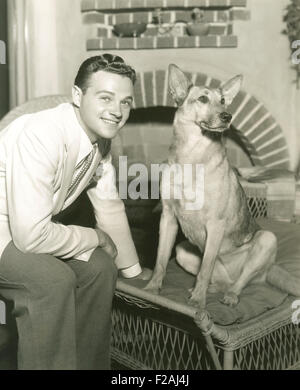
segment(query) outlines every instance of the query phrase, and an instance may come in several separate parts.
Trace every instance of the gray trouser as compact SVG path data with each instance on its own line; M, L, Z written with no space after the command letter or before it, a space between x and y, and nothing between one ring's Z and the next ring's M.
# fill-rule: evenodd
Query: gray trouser
M18 344L18 368L25 370L83 370L88 369L93 370L110 369L110 359L109 352L111 332L111 308L117 275L117 271L113 261L100 247L95 250L88 262L73 260L63 261L50 255L23 254L11 242L6 248L0 260L0 294L5 298L14 302L13 314L16 318L19 339Z

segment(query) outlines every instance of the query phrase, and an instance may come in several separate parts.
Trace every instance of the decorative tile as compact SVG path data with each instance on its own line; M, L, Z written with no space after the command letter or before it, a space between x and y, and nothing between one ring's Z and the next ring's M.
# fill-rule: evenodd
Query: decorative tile
M152 49L154 48L153 39L152 37L142 37L137 39L137 48L140 49Z
M117 44L118 38L102 38L102 48L108 50L116 49L118 48Z
M100 39L88 39L87 42L87 50L97 50L101 49L100 42L101 42Z
M196 47L196 43L195 45L196 40L195 37L191 37L185 36L187 37L178 37L178 47L183 48L187 48Z
M230 20L250 20L251 14L249 10L245 9L233 9L231 10L230 11Z
M84 12L91 10L93 10L97 8L96 2L97 3L95 0L82 0L81 5L81 11Z
M225 36L220 36L220 45L217 47L237 47L238 45L238 37L234 35L229 35Z
M163 37L159 36L159 37L148 36L135 38L101 38L102 43L96 42L100 39L88 39L88 50L95 50L95 46L99 46L102 49L140 49L183 48L222 47L237 47L237 36L216 36L212 35L210 36L201 36L197 37L183 36L176 37L171 36Z
M83 12L91 10L100 10L121 9L125 9L158 8L162 8L165 6L168 8L182 8L184 4L188 7L201 7L206 8L213 7L217 8L242 7L246 7L247 3L247 0L186 0L186 2L183 0L115 0L83 0L81 8Z
M91 12L84 13L82 19L84 24L92 24L101 23L105 23L105 15L102 13L95 11L89 11Z
M157 37L157 48L170 48L170 47L174 48L174 37Z
M134 39L130 38L120 38L118 41L118 48L121 49L134 49Z

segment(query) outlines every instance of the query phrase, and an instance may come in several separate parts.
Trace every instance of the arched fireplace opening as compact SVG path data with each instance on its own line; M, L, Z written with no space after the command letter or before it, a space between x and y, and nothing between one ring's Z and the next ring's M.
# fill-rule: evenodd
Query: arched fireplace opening
M127 124L120 134L121 141L122 155L127 156L129 165L135 163L144 163L149 169L151 164L157 164L161 163L167 159L169 147L172 141L173 133L173 129L172 125L176 108L172 107L156 106L158 107L137 108L132 111ZM247 168L255 165L247 147L247 140L242 137L241 133L232 126L225 134L225 142L228 158L232 166Z
M230 135L238 134L238 137L231 137L233 142L239 145L241 140L243 151L247 153L253 165L261 166L266 168L289 169L289 156L287 144L282 129L266 106L252 95L244 91L240 91L230 107L229 110L233 115L232 127L237 130ZM174 104L168 91L168 75L166 70L156 70L149 72L139 72L137 75L137 82L135 86L135 103L133 112L130 120L122 134L122 138L125 142L125 147L130 146L126 140L124 134L126 134L126 138L134 138L132 147L137 151L139 148L135 145L144 138L140 137L138 126L142 129L144 127L154 128L153 124L158 123L165 126L166 131L153 130L153 135L147 134L146 138L150 141L152 139L156 141L156 152L159 153L159 145L163 145L168 139L175 108ZM195 85L204 85L209 87L216 88L220 85L221 81L204 74L195 72L197 73L186 73ZM148 148L144 144L144 151ZM135 130L131 132L129 130L134 128ZM145 129L144 134L148 133Z

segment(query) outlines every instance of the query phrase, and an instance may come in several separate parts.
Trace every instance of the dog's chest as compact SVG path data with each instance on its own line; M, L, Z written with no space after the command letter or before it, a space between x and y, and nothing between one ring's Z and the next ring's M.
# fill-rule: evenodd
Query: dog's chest
M190 242L204 250L207 235L206 230L207 222L212 219L217 219L221 217L224 211L224 200L220 201L228 189L224 188L224 173L221 174L218 168L206 161L205 164L199 158L192 158L195 156L189 156L187 160L177 159L169 159L169 163L173 170L171 175L163 174L162 181L162 196L166 201L176 217L184 234ZM176 164L177 168L173 169Z
M174 212L177 218L183 233L188 240L193 244L198 246L203 252L205 248L206 236L207 238L206 228L205 224L202 223L202 219L197 214L192 215L183 211L175 207Z
M191 180L191 176L184 180L179 169L170 177L163 176L162 184L161 188L162 196L164 200L172 210L178 221L184 234L189 240L190 242L203 248L205 247L206 235L206 227L207 215L208 215L204 200L205 194L203 176L198 174L198 180Z
M163 199L168 199L172 205L177 211L176 214L190 215L188 218L202 219L203 224L214 215L218 214L220 206L223 210L224 200L228 192L228 180L224 177L228 174L228 169L219 169L215 163L203 162L199 159L191 157L187 159L169 159L169 164L163 172L161 186L161 194Z

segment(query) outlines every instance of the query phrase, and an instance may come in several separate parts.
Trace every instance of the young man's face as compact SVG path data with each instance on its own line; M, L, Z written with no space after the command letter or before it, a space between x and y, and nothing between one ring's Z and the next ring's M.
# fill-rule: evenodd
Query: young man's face
M103 71L99 71L91 75L88 83L88 87L84 95L79 88L74 87L73 94L73 98L75 105L79 108L80 122L92 142L94 142L102 138L111 139L115 137L118 132L125 124L129 116L133 100L133 82L127 77L116 74Z

